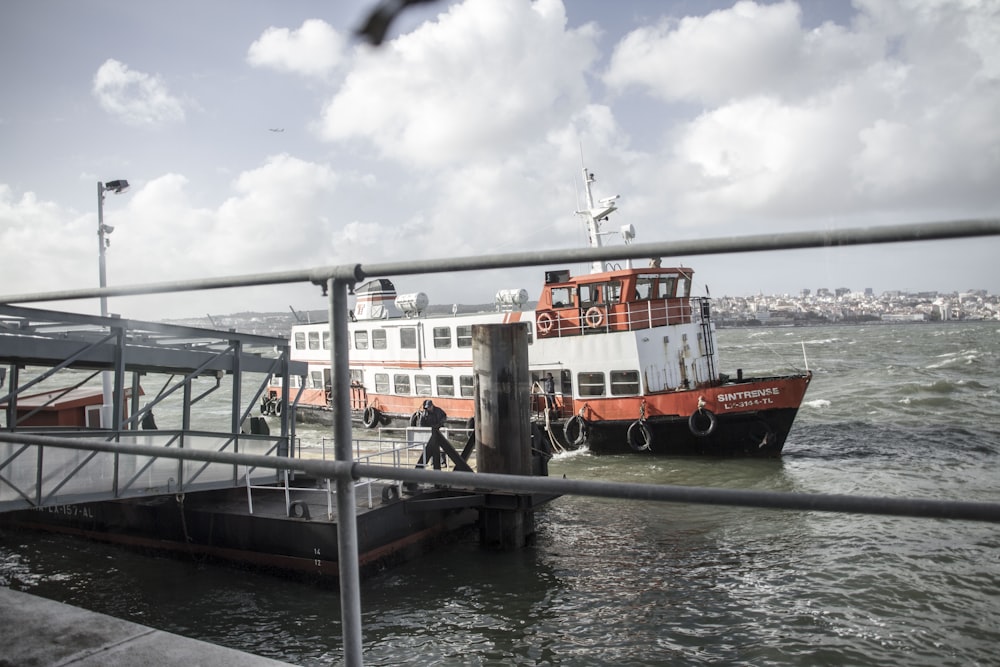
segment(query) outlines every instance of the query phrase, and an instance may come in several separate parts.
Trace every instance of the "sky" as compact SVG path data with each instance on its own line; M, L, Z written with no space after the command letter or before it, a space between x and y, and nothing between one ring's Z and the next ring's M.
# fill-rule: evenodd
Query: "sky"
M180 0L125 3L115 0L16 0L0 5L0 296L98 286L98 184L127 178L130 190L103 196L104 223L114 227L106 253L108 285L125 285L304 269L312 267L582 247L588 242L581 217L582 163L596 175L595 197L621 195L607 232L632 223L639 243L1000 217L1000 0L711 1L439 0L403 11L377 48L354 34L377 3L357 0ZM967 240L692 257L665 257L664 264L694 267L696 295L798 294L801 289L1000 291L999 237ZM305 284L110 298L110 311L134 319L166 319L254 311L314 310L327 307L318 287ZM513 270L394 278L399 293L424 291L435 304L491 302L498 288L524 288L537 299L545 267ZM97 313L97 299L33 305Z

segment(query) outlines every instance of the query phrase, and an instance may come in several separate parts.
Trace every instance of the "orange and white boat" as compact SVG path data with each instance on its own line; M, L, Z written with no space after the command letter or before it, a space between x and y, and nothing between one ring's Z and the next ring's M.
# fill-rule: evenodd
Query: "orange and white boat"
M529 326L529 366L537 391L532 397L534 418L566 447L588 447L594 453L642 452L667 455L779 456L811 379L811 373L766 377L729 377L721 372L709 299L691 296L692 269L664 266L655 258L646 266L609 267L596 261L587 275L573 276L568 269L547 271L535 310L525 310L529 295L522 289L498 291L495 311L469 314L427 315L428 297L422 293L398 295L391 280L375 279L355 288L356 301L349 326L352 412L369 429L394 422L409 423L428 397L447 412L450 422L465 425L473 415L472 328L475 324L521 322ZM295 325L291 334L292 359L308 363L308 376L292 378L290 398L298 397L297 410L301 419L311 411L329 412L331 375L328 323ZM585 219L591 246L601 247L601 225L616 208L617 195L594 202L591 189L595 177L584 168L587 209L577 212ZM282 387L276 383L262 402L262 412L272 414ZM555 390L548 401L542 387L551 372ZM635 234L630 224L621 229L627 243Z

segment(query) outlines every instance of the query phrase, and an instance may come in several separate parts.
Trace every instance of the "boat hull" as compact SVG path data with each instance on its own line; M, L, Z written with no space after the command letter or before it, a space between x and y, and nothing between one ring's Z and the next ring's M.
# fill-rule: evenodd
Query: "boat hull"
M572 449L584 447L594 454L606 455L625 454L638 454L654 456L690 456L768 458L780 457L797 412L796 408L718 415L711 434L699 435L692 431L689 417L655 417L644 421L647 433L637 434L641 429L635 421L615 420L585 423L583 441L572 442L579 439L573 424L567 430L567 421L550 425L561 446ZM574 438L567 438L568 431Z

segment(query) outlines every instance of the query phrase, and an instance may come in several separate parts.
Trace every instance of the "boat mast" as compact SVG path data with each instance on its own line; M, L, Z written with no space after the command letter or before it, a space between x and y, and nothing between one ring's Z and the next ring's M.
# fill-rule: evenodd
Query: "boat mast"
M593 173L589 173L585 165L583 170L587 209L576 212L586 219L589 245L594 248L602 247L600 226L601 222L606 221L611 213L618 210L614 203L619 197L618 195L600 199L595 207L591 188L591 184L597 180ZM604 263L598 259L591 263L591 273L597 273L605 271Z

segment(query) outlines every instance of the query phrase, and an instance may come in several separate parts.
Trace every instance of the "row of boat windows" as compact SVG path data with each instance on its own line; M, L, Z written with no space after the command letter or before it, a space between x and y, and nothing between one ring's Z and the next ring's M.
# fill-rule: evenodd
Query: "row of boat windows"
M459 375L457 385L455 375L442 375L395 373L374 373L374 392L380 394L453 397L458 396L469 398L474 397L474 380L472 375ZM638 395L640 391L639 372L634 370L613 370L608 373L600 372L577 372L576 379L579 397L596 397L609 395L614 396ZM571 371L561 370L557 381L558 393L572 395ZM315 370L310 373L310 383L313 388L325 388L325 379L323 371ZM352 383L362 384L362 370L352 370ZM542 386L543 372L533 372L532 382Z
M551 301L554 308L568 307L576 305L582 308L597 304L613 304L622 302L622 282L618 280L581 284L576 287L551 287ZM653 274L642 274L636 278L633 300L638 301L654 299L664 299L674 297L684 298L689 295L691 280L688 276ZM577 298L574 302L574 291Z
M459 325L453 329L449 326L436 326L432 328L432 342L435 349L472 348L472 325ZM389 349L388 333L389 329L383 328L369 330L358 329L353 332L352 348L358 350L382 350ZM326 330L318 331L298 331L293 334L293 345L296 350L330 350L330 332ZM418 332L416 326L406 326L391 329L399 333L399 349L417 349ZM529 327L529 345L533 341Z

